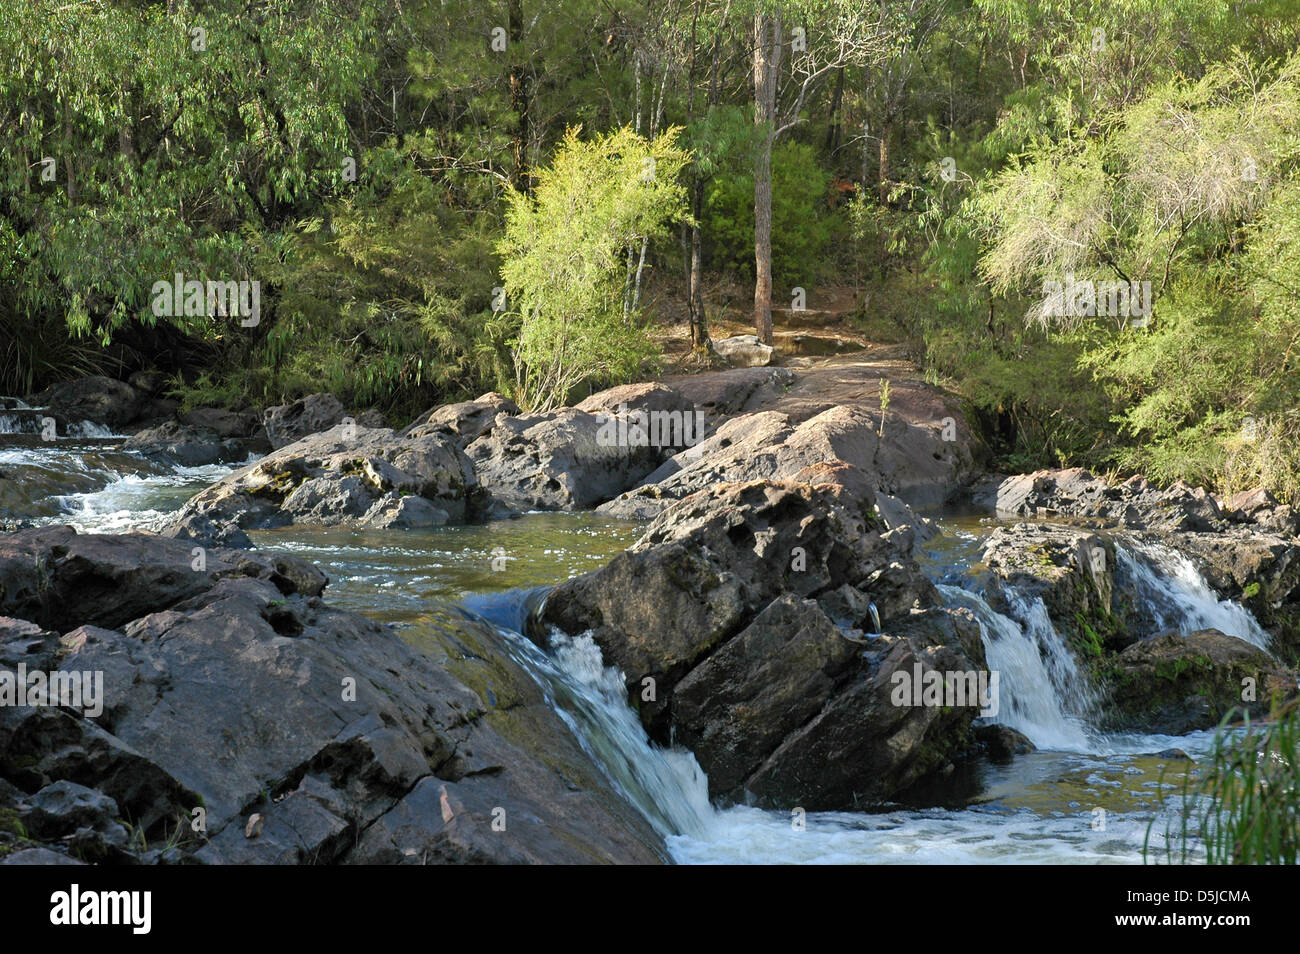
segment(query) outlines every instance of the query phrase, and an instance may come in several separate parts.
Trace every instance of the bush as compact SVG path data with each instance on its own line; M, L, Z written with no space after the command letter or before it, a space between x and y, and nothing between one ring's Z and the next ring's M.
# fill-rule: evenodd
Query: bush
M830 175L818 165L812 148L798 142L786 142L772 149L772 263L774 282L785 287L814 285L821 276L833 222L827 203ZM752 280L754 272L754 178L748 157L735 157L735 173L714 180L705 200L703 231L710 248L710 265Z

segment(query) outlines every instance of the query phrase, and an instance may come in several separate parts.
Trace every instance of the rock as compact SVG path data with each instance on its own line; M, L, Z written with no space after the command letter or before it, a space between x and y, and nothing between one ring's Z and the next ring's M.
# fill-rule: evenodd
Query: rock
M1137 475L1120 484L1112 485L1080 468L1057 471L1045 470L1009 478L999 487L996 508L999 515L1028 517L1069 516L1097 518L1129 528L1167 531L1208 531L1224 529L1225 520L1214 497L1201 488L1194 488L1180 480L1162 491Z
M389 494L377 501L361 519L361 525L378 529L417 528L439 526L446 524L450 519L450 515L444 510L435 506L424 498L412 495L400 496Z
M123 449L135 451L153 459L188 467L194 467L222 463L232 463L246 460L250 454L249 443L238 438L221 438L213 431L169 420L159 426L139 431L123 442Z
M1271 510L1278 506L1278 502L1268 490L1261 488L1257 488L1253 490L1244 491L1234 495L1225 501L1222 508L1224 515L1235 522L1253 522L1256 514L1262 511Z
M29 402L32 406L46 409L54 414L72 421L89 421L118 431L137 417L144 403L144 397L131 385L103 376L96 375L57 384L30 398Z
M402 437L435 435L450 438L462 450L490 429L498 415L514 416L520 412L515 403L497 392L489 392L472 401L463 402L435 407L418 417L400 433Z
M113 536L78 533L71 527L43 527L0 537L0 613L64 632L85 622L112 629L153 610L183 602L211 588L219 580L230 577L262 579L284 594L320 595L328 580L314 565L287 555L218 550L202 553L202 569L195 569L197 559L189 542L136 533Z
M223 522L205 514L189 511L174 517L170 523L159 532L161 536L174 539L187 540L202 547L241 549L250 549L253 545L248 535L235 524Z
M633 703L654 739L686 741L709 776L711 791L717 797L781 807L833 808L885 797L939 768L969 746L966 730L975 712L898 712L884 691L897 665L971 662L970 652L983 661L978 626L967 613L937 609L938 596L896 537L884 532L869 485L756 481L717 484L677 502L655 519L636 543L602 569L559 585L547 598L542 619L567 634L589 636L601 650L606 664L622 670ZM875 601L888 635L877 638L878 650L862 655L868 604ZM817 758L846 759L835 771L812 770ZM654 699L644 697L645 679L653 680ZM863 711L878 713L879 723L864 719Z
M1140 641L1128 647L1109 664L1108 680L1111 700L1105 710L1111 724L1118 728L1176 735L1216 726L1223 718L1248 712L1255 718L1267 716L1273 704L1296 696L1296 676L1261 650L1242 640L1211 629L1186 634L1168 633ZM1246 679L1253 680L1255 699L1242 701Z
M796 425L787 415L772 410L726 419L702 442L679 453L644 478L640 485L599 510L615 517L643 517L661 511L665 505L718 482L796 479L807 468L845 463L870 476L873 487L918 507L941 503L947 497L953 472L945 456L940 432L897 422L887 429L889 439L882 441L878 434L879 420L861 406L834 407Z
M974 738L984 749L989 758L998 762L1010 761L1015 755L1031 754L1037 751L1031 740L1020 732L1005 725L992 723L974 727L973 732Z
M880 649L858 663L851 681L827 700L824 708L808 723L787 737L746 780L744 789L758 804L789 810L798 807L816 811L859 808L888 801L922 780L943 772L973 751L970 725L980 711L977 703L967 706L895 704L899 676L910 679L917 673L973 674L984 665L961 650L953 630L963 628L965 640L978 642L978 624L963 614L934 609L913 618L884 640Z
M53 840L73 834L79 828L89 828L98 831L113 831L113 841L117 840L118 831L125 833L118 822L117 802L105 795L71 781L60 780L46 786L26 800L30 808L22 822L33 837Z
M639 482L661 462L662 449L652 446L619 446L614 428L597 416L571 407L550 414L498 415L490 431L470 444L466 450L482 487L505 506L519 510L567 510L591 508L610 499Z
M237 412L215 407L200 407L190 411L180 417L180 422L191 427L211 432L221 439L252 437L258 430L260 423L256 412L250 409L242 412Z
M612 787L551 706L545 692L514 659L496 628L453 611L427 619L406 634L328 606L309 590L286 586L257 562L285 558L235 554L245 565L225 573L227 553L208 554L207 573L187 573L184 584L147 568L168 566L180 543L146 535L81 538L69 532L44 536L29 531L0 554L4 600L33 610L33 625L79 626L66 636L60 669L103 673L103 713L83 718L66 709L0 706L0 783L24 792L45 833L68 832L68 844L91 855L138 851L124 846L110 818L130 818L149 847L137 860L161 859L160 845L182 832L165 856L171 862L230 863L451 862L652 863L666 859L661 837ZM65 566L85 558L75 550L90 542L105 565L142 567L127 599L107 608L93 593L70 599ZM12 587L34 566L52 568L51 602L33 604ZM300 563L295 576L324 580L316 568ZM199 834L189 826L201 807L207 828ZM262 816L257 838L244 835L253 815Z
M9 865L15 866L82 865L86 863L59 852L43 847L36 847L19 850L7 855L0 855L0 866Z
M153 397L160 396L167 383L167 377L163 372L155 370L142 370L131 374L127 380L128 384L139 392L142 396Z
M1020 524L997 527L986 540L982 560L994 574L987 595L992 607L1025 622L1034 602L1040 599L1056 627L1084 662L1101 655L1103 649L1118 650L1138 638L1118 611L1115 578L1116 556L1114 543L1091 532L1047 524Z
M399 438L389 429L371 429L345 424L301 439L229 475L192 498L172 519L168 532L178 536L186 532L201 540L222 526L255 529L297 524L369 526L390 519L417 521L420 526L432 525L436 510L446 513L445 522L462 522L474 516L483 502L470 460L448 438L433 436ZM414 501L399 504L399 498L422 497L428 507Z
M739 335L728 338L712 340L710 344L714 352L733 366L740 367L759 367L769 365L775 352L771 346L761 343L756 335Z
M703 410L711 421L755 410L764 405L777 401L796 381L795 372L778 366L757 368L738 368L668 379L668 384L692 406Z
M1241 602L1275 638L1274 649L1291 663L1300 658L1300 548L1294 538L1268 533L1257 527L1239 525L1217 533L1179 533L1158 538L1187 557L1201 573L1210 587L1222 598Z
M346 415L343 406L332 394L318 393L297 400L289 404L271 407L264 410L263 421L267 436L273 449L280 449L310 435L325 431L340 423Z

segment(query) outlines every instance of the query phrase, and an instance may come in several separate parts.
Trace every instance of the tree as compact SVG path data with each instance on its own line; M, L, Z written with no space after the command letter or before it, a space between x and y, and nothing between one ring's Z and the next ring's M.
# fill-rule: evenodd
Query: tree
M576 127L567 131L550 166L537 172L532 196L513 189L507 193L506 233L499 244L505 297L520 322L514 345L517 400L528 409L545 410L564 405L578 386L588 382L615 383L633 378L652 351L648 337L637 323L637 315L624 316L623 284L627 251L666 234L669 226L686 216L684 188L679 180L690 155L676 144L681 129L672 127L650 141L626 127L584 143Z
M758 337L769 345L773 339L771 308L772 282L771 257L771 152L777 138L806 120L803 110L811 94L828 74L848 65L860 63L883 47L883 41L870 14L873 5L863 0L813 0L768 2L761 0L753 15L753 61L754 121L760 133L754 160L755 273L754 320ZM784 25L786 12L799 21L791 33L791 73L782 81L781 64L785 42Z

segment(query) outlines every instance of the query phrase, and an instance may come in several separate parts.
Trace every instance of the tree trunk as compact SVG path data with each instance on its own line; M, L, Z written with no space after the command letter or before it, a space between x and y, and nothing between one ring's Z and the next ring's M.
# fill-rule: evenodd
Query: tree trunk
M762 128L755 157L755 275L754 318L757 336L763 343L771 345L773 341L771 306L772 285L771 264L771 156L774 133L776 82L781 52L781 13L765 14L760 12L755 15L755 38L753 69L755 94L755 124Z
M522 58L524 54L524 18L521 0L508 0L508 31L509 53L512 62L509 78L510 107L516 118L516 127L512 142L512 153L513 167L511 180L514 187L526 193L532 189L528 163L528 143L531 137L531 120L529 110L529 99L527 67Z
M841 141L840 113L843 99L845 70L841 66L837 71L837 77L829 111L829 120L825 145L827 152L832 154L839 149Z
M879 139L878 168L878 183L879 201L883 204L887 204L889 200L890 188L889 165L890 159L890 143L893 126L893 120L887 117L882 124Z
M690 229L690 255L688 289L688 302L691 324L691 341L694 348L708 347L709 335L702 290L702 238L699 223L702 213L704 182L698 178L693 187L692 210L695 224Z

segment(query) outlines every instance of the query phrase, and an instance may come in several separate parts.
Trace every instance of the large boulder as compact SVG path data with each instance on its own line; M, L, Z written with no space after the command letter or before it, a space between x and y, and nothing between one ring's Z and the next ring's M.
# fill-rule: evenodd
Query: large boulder
M104 376L96 375L57 384L31 397L28 403L71 421L89 421L117 431L137 418L145 405L145 396L129 384Z
M263 412L263 424L272 447L278 449L293 443L306 436L327 430L342 422L346 415L345 409L336 397L327 393L317 393L299 399L288 404L270 407Z
M514 416L520 411L513 401L496 392L488 392L474 400L434 407L418 417L399 433L404 437L417 437L435 435L449 438L462 450L490 429L498 415Z
M232 525L244 530L299 524L369 527L430 526L463 521L475 515L480 494L471 462L450 439L433 435L401 438L388 429L372 429L349 423L300 439L233 473L193 497L173 519L171 526L176 534L203 541L208 528ZM423 498L423 502L404 500L410 496ZM193 534L182 532L192 526Z
M661 462L664 452L657 446L620 441L617 426L611 427L610 418L569 407L555 412L514 416L498 415L489 431L466 447L481 486L500 504L519 511L588 509L606 501L639 482Z
M676 454L642 480L641 484L599 509L613 517L650 517L671 503L715 483L763 479L789 480L811 465L843 463L871 476L876 489L918 507L941 503L954 488L954 472L941 426L930 428L899 421L887 421L884 439L880 434L879 416L864 406L835 406L797 423L780 411L763 411L726 419L703 441Z
M653 521L639 540L604 568L556 587L546 601L542 621L570 634L589 633L609 663L623 671L631 700L654 738L686 740L709 775L711 792L719 797L784 807L835 808L885 798L948 763L971 744L966 731L976 711L966 708L937 720L935 712L896 713L883 690L903 664L971 670L983 661L977 625L969 615L937 608L938 595L909 556L909 538L887 531L875 510L870 487L846 487L843 481L820 483L756 481L713 485L673 505ZM806 752L835 752L847 760L833 772L812 772ZM870 603L875 602L887 636L871 636ZM890 717L863 723L862 710L891 705Z
M1296 674L1250 643L1214 630L1202 630L1187 634L1168 633L1140 641L1128 647L1109 664L1106 683L1111 693L1106 711L1110 724L1119 728L1176 735L1216 726L1226 716L1240 717L1247 713L1256 718L1268 715L1274 705L1296 695Z
M25 646L17 665L102 675L100 709L0 706L0 803L52 850L115 860L217 863L654 862L664 859L663 843L644 818L613 790L495 628L452 611L426 619L408 635L325 604L319 597L320 571L299 562L290 575L274 571L274 558L210 551L203 571L175 565L189 553L182 543L145 535L87 538L62 530L16 533L0 556L0 612L27 614L28 619L0 621L7 655ZM100 599L118 570L136 563L142 570L119 581L129 594L110 606ZM142 842L125 846L118 829L128 819ZM49 586L13 585L42 572ZM84 568L88 562L105 568L102 584ZM48 633L64 631L52 655Z
M775 352L774 348L761 342L756 335L745 334L722 339L717 339L710 342L713 352L735 367L761 367L771 364Z

